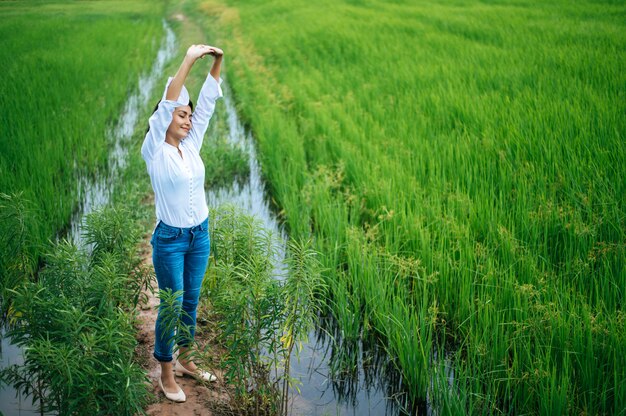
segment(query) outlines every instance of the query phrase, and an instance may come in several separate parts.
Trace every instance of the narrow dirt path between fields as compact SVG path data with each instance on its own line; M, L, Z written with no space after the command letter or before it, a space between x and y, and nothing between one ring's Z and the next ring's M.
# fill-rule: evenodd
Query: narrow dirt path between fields
M187 400L183 403L175 403L167 399L158 386L158 379L161 373L159 362L152 356L154 345L154 332L157 315L156 307L158 303L158 285L154 275L151 284L151 289L144 290L144 296L138 306L138 322L136 358L146 372L151 385L149 388L155 399L144 409L148 415L185 416L212 416L211 408L228 408L229 395L221 373L212 368L208 369L217 376L218 380L213 383L202 383L187 377L177 377L177 382L186 394ZM148 229L139 246L139 253L143 260L143 264L153 270L152 255L152 249L150 242L152 229ZM196 340L200 348L204 348L211 341L211 337L203 327L198 327L196 334ZM154 211L154 194L149 194L143 201L150 211Z
M165 398L158 385L158 379L161 370L159 364L152 356L154 344L154 329L157 313L155 308L158 303L158 299L155 294L158 289L156 280L152 279L153 291L146 290L146 302L140 304L138 317L140 322L137 338L138 342L137 353L138 360L146 370L151 383L151 390L155 396L155 402L150 404L145 410L148 415L209 416L213 414L209 409L211 403L225 402L228 396L225 390L222 375L217 371L218 381L210 384L202 384L193 379L185 377L177 377L177 381L186 394L187 401L183 403L175 403ZM145 264L152 268L151 247L149 243L150 236L148 232L141 245L141 251ZM201 345L204 340L198 340Z

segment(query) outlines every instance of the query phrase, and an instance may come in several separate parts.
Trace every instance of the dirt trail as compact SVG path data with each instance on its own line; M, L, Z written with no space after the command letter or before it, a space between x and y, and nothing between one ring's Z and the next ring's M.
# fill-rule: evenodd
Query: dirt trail
M147 302L141 304L139 308L139 317L140 324L137 336L138 343L137 352L138 359L147 372L152 385L150 390L154 393L156 402L149 405L145 410L148 415L210 416L214 413L209 410L210 403L224 402L226 396L225 389L222 379L221 374L217 373L218 381L205 385L187 377L177 377L177 382L186 394L187 400L183 403L175 403L165 398L158 385L158 378L160 374L160 367L158 363L152 356L154 344L154 327L157 314L155 308L158 303L156 295L146 290ZM152 266L150 239L149 233L141 244L141 251L146 265ZM156 280L152 279L153 289L157 289Z

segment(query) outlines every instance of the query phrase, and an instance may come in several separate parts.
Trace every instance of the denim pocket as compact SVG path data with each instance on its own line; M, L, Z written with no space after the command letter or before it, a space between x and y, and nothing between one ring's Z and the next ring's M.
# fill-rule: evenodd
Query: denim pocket
M172 241L178 238L180 234L180 230L176 229L172 229L160 228L156 231L156 235L159 240L164 241Z

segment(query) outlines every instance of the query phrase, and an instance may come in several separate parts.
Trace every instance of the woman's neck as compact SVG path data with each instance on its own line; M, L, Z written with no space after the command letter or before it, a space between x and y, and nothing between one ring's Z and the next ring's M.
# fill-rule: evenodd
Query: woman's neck
M178 148L181 141L181 140L170 136L166 136L165 141L167 143L177 148Z
M179 145L182 140L183 139L177 139L170 136L166 136L165 142L176 148L177 148L179 156L183 159L183 155Z

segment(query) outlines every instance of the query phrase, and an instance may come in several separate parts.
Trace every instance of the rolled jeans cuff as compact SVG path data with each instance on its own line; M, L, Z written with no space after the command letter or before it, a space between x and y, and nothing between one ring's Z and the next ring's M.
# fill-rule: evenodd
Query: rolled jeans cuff
M169 362L173 361L173 357L170 355L169 357L165 356L158 355L155 351L153 354L153 355L156 360L160 362Z

